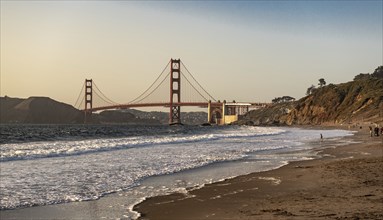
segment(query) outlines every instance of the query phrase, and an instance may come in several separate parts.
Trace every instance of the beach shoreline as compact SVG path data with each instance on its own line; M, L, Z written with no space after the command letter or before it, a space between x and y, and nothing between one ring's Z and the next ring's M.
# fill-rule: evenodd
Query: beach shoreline
M382 158L383 152L383 143L381 138L368 138L368 131L358 129L353 136L343 137L339 143L348 143L344 146L337 147L337 141L326 139L321 143L318 135L318 141L310 144L315 145L313 150L322 155L320 159L297 161L273 170L253 173L245 175L237 175L236 177L198 187L188 189L189 191L184 190L180 193L173 193L169 195L153 197L144 199L140 198L141 203L134 206L127 203L127 194L123 191L111 194L94 201L75 202L0 211L0 219L122 219L131 219L130 215L126 215L126 211L130 214L132 209L140 213L142 219L257 219L283 218L305 219L309 216L301 216L289 209L284 210L277 206L279 200L275 200L274 204L261 203L265 207L255 212L251 203L259 203L260 199L275 198L267 193L273 191L278 187L283 186L278 193L285 194L288 187L284 186L288 182L284 176L288 175L292 170L301 174L294 175L301 181L306 174L315 170L316 166L321 166L325 163L340 159L345 159L351 156L364 159L378 157ZM377 199L383 203L382 191L378 193L365 193L367 199ZM367 164L378 164L381 168L383 159L375 161L367 161ZM299 185L291 178L290 185L295 186L287 191L291 192ZM345 127L326 127L325 129L335 129L350 130ZM206 202L213 201L213 203L192 203L203 199L199 199L204 197ZM373 214L368 218L375 219L374 215L381 217L382 210L378 210L378 214ZM311 176L312 180L306 182L310 183L321 178ZM337 217L333 212L322 216L333 217ZM383 178L380 174L378 179L382 179L381 184L383 186ZM307 201L297 196L297 200ZM311 219L315 219L315 215L310 215ZM346 154L342 148L348 149ZM178 214L172 210L179 210ZM196 170L196 175L201 174ZM249 196L244 198L242 194ZM263 197L257 197L263 193ZM285 197L283 201L289 201ZM357 144L353 142L364 142ZM318 127L311 127L317 130ZM256 193L256 198L252 195ZM311 129L307 127L303 129ZM213 166L221 166L217 164Z
M140 220L153 219L330 219L383 219L383 136L370 138L367 130L355 128L355 135L347 138L353 143L343 146L329 146L317 149L321 157L313 160L295 161L278 169L241 176L219 182L206 185L202 188L182 193L176 193L169 195L150 198L135 206L134 210L141 214Z

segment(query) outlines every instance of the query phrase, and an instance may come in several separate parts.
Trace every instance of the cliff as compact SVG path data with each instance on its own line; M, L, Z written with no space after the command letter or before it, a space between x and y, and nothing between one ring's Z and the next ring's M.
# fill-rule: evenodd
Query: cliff
M292 102L275 104L267 108L251 111L244 116L245 117L236 124L263 125L309 125L332 124L337 124L365 122L383 123L383 68L379 67L373 74L361 74L355 77L353 81L336 85L331 84L314 90L311 94L297 101Z

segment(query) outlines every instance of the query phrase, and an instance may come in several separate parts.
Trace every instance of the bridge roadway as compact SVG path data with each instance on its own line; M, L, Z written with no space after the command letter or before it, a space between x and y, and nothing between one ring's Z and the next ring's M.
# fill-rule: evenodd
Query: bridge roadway
M130 108L149 107L170 107L170 102L165 102L167 103L142 103L128 104L124 104L105 106L97 107L87 110L90 111L95 112L104 110L113 109L126 109ZM171 105L176 106L193 106L197 107L206 108L208 107L208 102L182 102L180 103L174 103ZM222 103L217 102L213 102L212 101L211 106L217 107L222 105Z
M106 106L96 107L91 109L87 109L87 111L95 112L104 110L113 109L126 109L130 108L149 107L170 107L171 103L169 102L165 102L167 103L145 103L127 104L123 104ZM187 106L196 107L207 108L209 103L207 102L183 102L177 103L179 102L175 102L171 104L173 105L171 106ZM250 106L257 107L265 107L269 105L269 103L245 103ZM221 102L212 102L210 103L211 107L221 107L223 103ZM235 104L241 104L239 103L226 103L226 105ZM85 109L82 110L85 111Z

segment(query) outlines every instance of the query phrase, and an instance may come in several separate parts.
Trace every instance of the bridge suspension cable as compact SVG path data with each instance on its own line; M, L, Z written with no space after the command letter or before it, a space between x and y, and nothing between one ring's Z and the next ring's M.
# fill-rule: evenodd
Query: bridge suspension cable
M165 67L153 83L140 95L136 98L129 102L127 103L129 104L136 103L140 102L145 99L156 91L161 84L162 86L162 82L163 83L170 73L170 72L166 75L162 81L152 90L149 94L145 95L159 80L161 77L165 72L168 68L169 64L170 66L170 60ZM141 98L142 97L144 98Z
M83 102L85 98L83 94L85 86L85 83L83 83L81 90L76 101L74 105L75 108L80 109L80 107ZM82 97L82 99L80 103L79 101L81 97Z
M97 95L105 102L109 104L117 105L120 104L108 98L98 87L94 81L93 82L95 89L95 91L94 91L96 95Z
M144 97L137 101L137 103L141 102L142 101L148 97L156 91L164 82L168 77L170 75L170 71L164 78L153 90L154 91L152 91Z
M183 74L192 87L206 100L211 100L216 101L216 99L210 95L211 94L207 92L202 86L194 77L191 73L187 68L183 62L181 60L181 63L183 67L186 71L192 78L197 84L205 93L210 98L207 98L200 93L187 78L184 74ZM181 73L183 73L182 70Z
M133 106L142 105L146 106L163 104L163 106L169 105L169 103L173 103L171 99L169 102L169 89L170 91L170 98L176 96L180 97L177 102L183 105L190 105L194 106L198 103L206 103L210 100L216 102L216 100L196 79L187 68L183 62L178 62L179 67L175 66L171 66L171 64L176 63L172 58L166 65L158 76L148 88L136 98L126 104L118 103L109 98L102 92L94 81L90 80L86 80L86 82L91 81L90 88L90 93L88 90L88 84L84 83L75 104L76 108L81 109L81 106L85 104L85 102L91 102L90 108L95 109L122 108L129 108L129 106ZM178 68L178 72L181 77L177 78L174 81L171 79L172 75L171 75L173 68ZM179 88L180 92L176 94L174 92L174 86L177 86L177 82L180 83ZM177 74L177 71L173 71L174 74ZM89 96L90 101L88 99Z
M208 101L208 99L199 92L201 91L198 91L195 87L189 80L185 74L184 75L182 71L181 70L181 74L187 81L198 94L206 101Z

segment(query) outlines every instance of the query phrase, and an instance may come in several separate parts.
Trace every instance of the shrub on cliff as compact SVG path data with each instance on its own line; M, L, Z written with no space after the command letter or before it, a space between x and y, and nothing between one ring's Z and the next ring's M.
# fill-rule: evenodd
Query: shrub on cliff
M261 124L268 125L275 124L286 125L297 124L301 125L329 123L334 124L365 121L378 122L383 122L382 110L383 108L383 76L382 78L383 67L379 66L372 74L364 74L356 76L353 81L336 85L332 84L311 90L308 95L295 102L288 103L277 103L268 108L251 111L243 118L244 122L239 122L239 124L246 124L246 121L250 121L254 124Z

